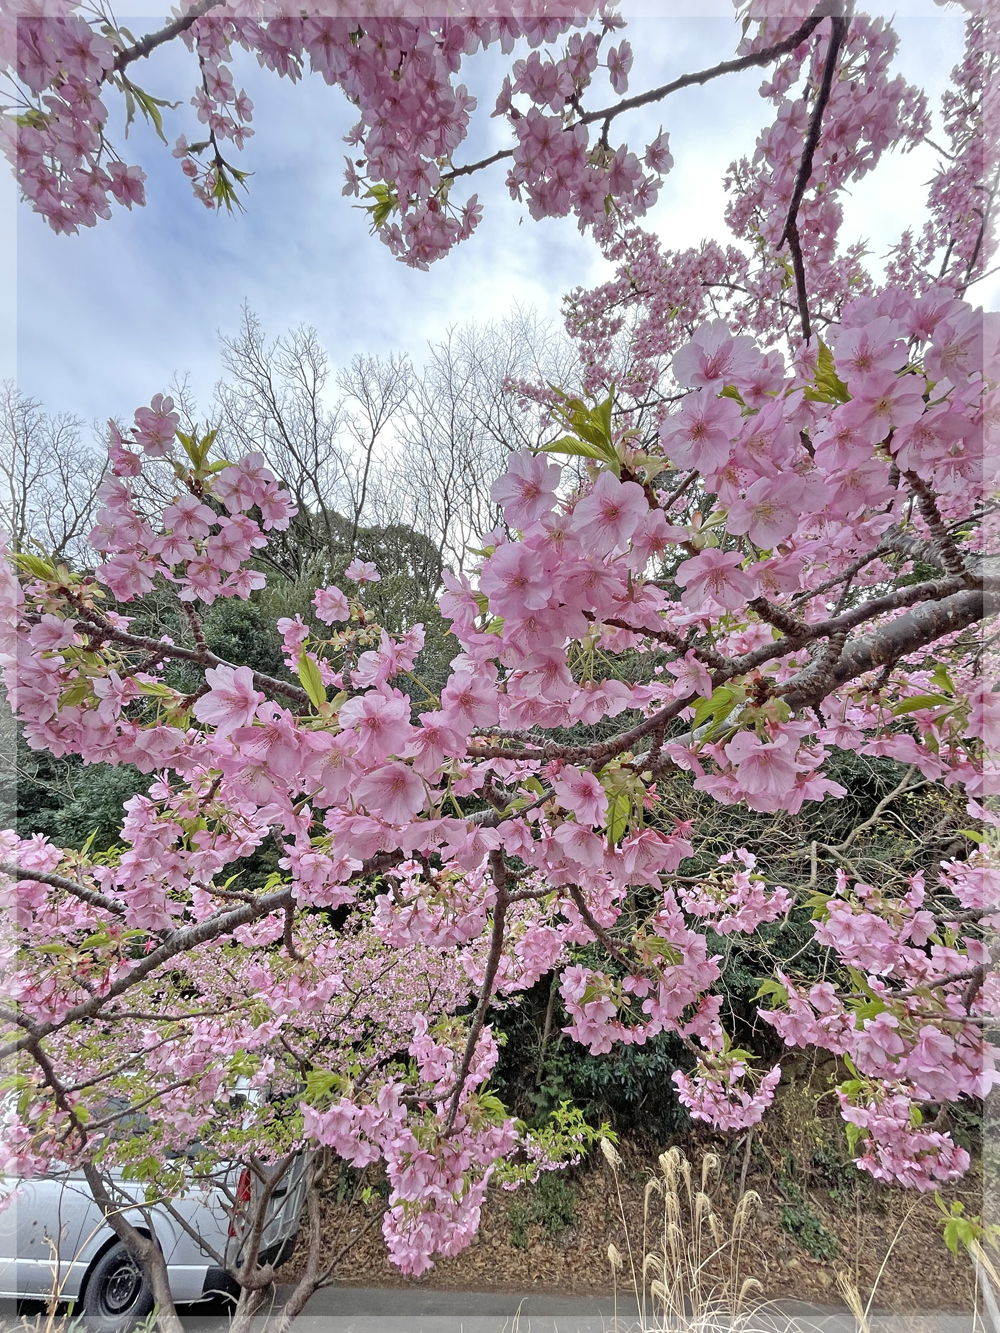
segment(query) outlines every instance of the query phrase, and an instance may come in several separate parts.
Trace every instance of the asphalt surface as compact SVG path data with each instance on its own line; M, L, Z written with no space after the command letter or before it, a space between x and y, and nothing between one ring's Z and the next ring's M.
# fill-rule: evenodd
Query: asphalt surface
M571 1298L538 1294L439 1291L434 1289L331 1287L316 1293L295 1325L296 1333L641 1333L642 1326L634 1298ZM856 1322L848 1312L788 1301L774 1304L737 1328L736 1333L858 1333ZM932 1314L916 1316L897 1316L873 1313L870 1320L870 1333L993 1333L970 1314ZM226 1305L222 1301L181 1308L180 1313L187 1333L226 1333L229 1324ZM35 1302L20 1302L19 1314L31 1321L40 1313L44 1325L44 1306ZM10 1329L15 1322L10 1302L0 1303L0 1327ZM275 1310L290 1292L290 1287L278 1287ZM711 1333L726 1333L726 1322L720 1322ZM659 1330L661 1325L649 1322L646 1330ZM257 1322L262 1333L265 1317ZM702 1326L697 1333L710 1333Z

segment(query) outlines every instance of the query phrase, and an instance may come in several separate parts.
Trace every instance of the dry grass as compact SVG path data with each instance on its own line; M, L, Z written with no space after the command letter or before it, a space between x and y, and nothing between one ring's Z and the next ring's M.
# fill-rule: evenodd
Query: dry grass
M764 1210L760 1197L753 1189L742 1192L727 1224L720 1218L713 1195L721 1181L721 1160L716 1152L705 1151L696 1167L677 1145L658 1156L659 1173L648 1180L644 1190L641 1234L633 1234L621 1190L622 1157L611 1143L603 1139L600 1146L613 1176L625 1242L625 1254L612 1242L607 1249L616 1300L615 1330L624 1333L756 1333L787 1333L810 1325L765 1298L763 1281L745 1270L754 1257L754 1222ZM865 1302L851 1273L840 1268L835 1282L859 1333L871 1333L871 1318L879 1287L907 1222L904 1218L893 1237ZM639 1322L619 1323L616 1299L623 1276L639 1309ZM973 1243L970 1254L983 1282L1000 1290L1000 1277L979 1244ZM971 1333L1000 1333L1000 1325L993 1317L996 1305L987 1294L985 1319L972 1307Z
M759 1325L763 1285L757 1277L743 1275L748 1225L762 1204L752 1189L742 1195L727 1226L720 1220L712 1196L720 1181L721 1159L714 1152L704 1152L697 1170L677 1145L658 1156L660 1172L648 1181L644 1190L641 1240L631 1234L620 1183L622 1158L608 1140L602 1140L601 1148L612 1171L625 1238L626 1256L612 1243L607 1249L617 1296L619 1275L627 1270L631 1277L631 1289L639 1309L642 1333L659 1333L680 1323L693 1330L746 1330Z

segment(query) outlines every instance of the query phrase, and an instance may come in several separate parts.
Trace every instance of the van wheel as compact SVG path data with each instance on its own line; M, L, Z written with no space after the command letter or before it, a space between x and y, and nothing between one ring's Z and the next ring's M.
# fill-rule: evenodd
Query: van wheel
M98 1259L88 1278L82 1301L82 1311L88 1328L97 1333L125 1333L154 1309L153 1293L142 1272L129 1255L124 1245L120 1242L115 1244Z

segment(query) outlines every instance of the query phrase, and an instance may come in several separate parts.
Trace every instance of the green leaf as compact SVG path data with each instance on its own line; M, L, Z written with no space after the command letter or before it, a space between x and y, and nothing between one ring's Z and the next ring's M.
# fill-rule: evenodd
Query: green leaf
M499 1097L489 1091L478 1094L477 1100L479 1111L483 1113L483 1117L489 1124L500 1124L507 1118L507 1109Z
M679 966L683 961L683 954L676 946L654 935L646 935L635 938L634 944L645 953L660 958L666 966Z
M629 825L632 807L632 802L624 792L609 797L606 822L608 838L611 844L617 843L625 833Z
M879 1000L879 997L870 985L866 976L858 970L852 967L848 967L847 971L854 989L863 994L870 1000L874 1002Z
M119 85L122 89L126 105L126 120L125 133L128 138L128 130L135 118L136 103L146 119L152 123L159 138L166 144L167 140L163 130L160 109L164 107L175 109L180 103L158 98L146 92L121 75Z
M952 1216L944 1225L944 1239L952 1253L957 1256L960 1245L968 1249L981 1236L981 1229L970 1219L959 1216Z
M787 988L774 978L765 978L762 982L754 997L755 1000L763 998L770 998L780 1003L787 1004L789 999Z
M55 573L54 567L50 562L32 554L22 552L14 555L13 560L17 567L39 579L47 580L53 577Z
M718 686L708 699L701 699L696 706L692 726L694 731L709 722L716 723L728 716L737 697L737 692L728 686Z
M590 408L579 398L569 397L556 388L561 400L554 410L574 433L540 448L538 452L550 452L590 458L606 464L616 475L620 475L621 464L612 433L612 416L614 401L614 387L606 399Z
M954 694L955 690L954 684L947 669L943 663L937 663L931 676L932 681L943 693Z
M79 677L60 697L60 707L69 707L79 705L90 696L91 680L87 677Z
M379 229L398 206L398 196L390 185L383 183L375 183L367 191L365 197L375 200L372 204L363 206L371 217L373 230Z
M79 947L82 949L88 949L95 948L106 945L110 942L111 938L109 934L106 930L100 930L86 937L81 943Z
M176 434L196 471L201 471L204 467L208 453L217 435L217 429L212 429L200 441L196 434L188 435L178 430Z
M847 384L836 375L832 350L820 338L818 349L816 384L817 395L822 401L835 402L848 402L851 396Z
M952 701L943 695L937 694L926 694L906 698L892 707L893 716L897 716L943 705L949 705Z
M568 435L541 447L538 452L558 453L573 456L579 456L610 463L609 453L603 446L587 442ZM615 455L615 463L619 462Z
M612 430L611 425L614 395L613 391L603 402L594 407L590 415L592 420L598 428L603 439L610 445L612 444Z
M327 702L326 690L316 663L303 648L300 653L298 665L298 674L302 685L315 707L319 708Z
M879 1014L886 1011L888 1007L886 1003L878 998L861 1003L855 1002L850 1006L856 1020L856 1026L860 1029L864 1021L875 1017Z
M346 1082L341 1075L328 1071L314 1069L307 1072L305 1078L305 1086L303 1098L308 1104L315 1105L327 1101L335 1092L343 1090Z
M139 682L140 693L144 695L173 700L176 696L176 691L166 684L159 682Z
M234 189L233 181L242 184L248 173L238 171L220 164L215 168L215 181L212 192L213 198L220 204L224 205L229 213L236 209L242 211L242 205Z

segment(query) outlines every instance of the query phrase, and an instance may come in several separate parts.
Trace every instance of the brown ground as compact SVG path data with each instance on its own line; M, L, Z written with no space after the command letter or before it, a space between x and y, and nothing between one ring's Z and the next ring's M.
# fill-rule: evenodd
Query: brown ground
M843 1135L832 1137L838 1123L819 1118L815 1093L793 1083L753 1134L748 1158L745 1137L696 1132L662 1143L629 1141L619 1145L624 1164L618 1172L621 1204L614 1174L599 1151L565 1175L573 1221L560 1227L558 1214L546 1225L538 1216L544 1209L529 1191L490 1190L479 1234L472 1247L453 1259L442 1259L421 1279L406 1279L388 1261L378 1224L360 1237L342 1264L340 1282L352 1285L482 1290L497 1289L580 1295L609 1293L613 1287L607 1252L612 1241L626 1257L623 1286L632 1288L628 1267L629 1242L638 1267L642 1258L643 1197L648 1179L659 1174L657 1155L675 1142L697 1167L706 1150L720 1154L722 1179L711 1192L719 1220L728 1234L744 1165L746 1190L755 1190L763 1202L746 1232L740 1278L755 1277L763 1284L765 1299L793 1298L821 1304L842 1305L836 1273L850 1273L864 1300L875 1290L874 1308L899 1312L970 1309L974 1290L969 1260L953 1258L942 1241L935 1198L876 1184L845 1159ZM339 1251L381 1208L381 1200L349 1207L331 1197L325 1202L325 1232L330 1250ZM965 1180L941 1191L946 1202L962 1198L970 1215L983 1213L982 1175L976 1166ZM651 1231L662 1228L662 1205L653 1199ZM281 1276L292 1280L303 1259L298 1251ZM834 1248L836 1253L826 1259L809 1252ZM628 1222L628 1240L621 1218L622 1205Z

